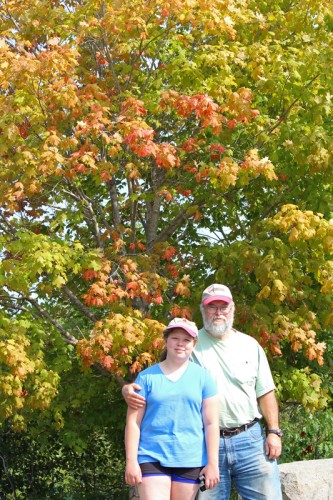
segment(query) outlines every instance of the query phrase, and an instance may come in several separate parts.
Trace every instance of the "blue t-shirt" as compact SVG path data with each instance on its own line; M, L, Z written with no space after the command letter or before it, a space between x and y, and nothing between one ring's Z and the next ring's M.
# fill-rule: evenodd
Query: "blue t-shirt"
M171 381L162 371L158 363L142 371L135 380L142 388L138 393L144 396L146 400L146 408L140 429L140 438L138 456L138 463L153 462L160 462L161 466L172 467L199 467L207 464L207 456L202 415L202 400L213 396L217 394L216 386L207 370L193 363L191 361L182 376L176 381Z

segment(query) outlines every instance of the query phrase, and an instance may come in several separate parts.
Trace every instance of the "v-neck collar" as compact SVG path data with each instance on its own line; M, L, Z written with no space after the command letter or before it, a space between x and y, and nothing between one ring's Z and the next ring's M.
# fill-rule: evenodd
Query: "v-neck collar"
M157 365L162 374L167 378L170 382L175 383L177 382L184 376L188 369L190 364L190 362L189 362L186 367L184 371L183 370L181 374L177 379L173 379L168 376L163 370L160 366L159 362Z

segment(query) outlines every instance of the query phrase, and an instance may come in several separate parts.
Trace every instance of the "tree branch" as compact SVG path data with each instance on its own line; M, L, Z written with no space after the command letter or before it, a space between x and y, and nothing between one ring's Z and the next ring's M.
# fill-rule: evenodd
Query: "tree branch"
M185 209L178 213L178 214L163 231L161 231L147 246L148 251L157 243L166 241L175 231L179 227L181 226L183 222L193 217L193 214L188 214L187 212L190 207L190 205ZM194 204L200 208L205 205L205 201L198 203Z
M67 343L72 345L76 345L78 341L75 337L68 332L51 317L49 313L42 308L35 299L30 296L28 297L23 297L34 306L44 318L48 320L51 324L57 328L64 337Z
M299 97L295 98L291 104L288 107L281 115L279 118L271 128L265 131L268 135L272 133L283 121L285 121L291 110L294 106L301 98L304 93L303 91L302 93ZM318 72L304 87L304 90L308 88L320 75ZM261 147L261 143L259 142L258 141L258 145L259 149ZM259 138L260 136L263 132L262 131L258 134Z
M127 178L128 191L130 202L130 209L131 229L131 234L130 238L131 242L134 242L136 237L136 229L137 209L137 200L133 201L131 197L134 191L133 186L134 188L134 180L132 179Z
M70 186L75 192L63 190L77 201L82 203L83 207L83 212L85 216L86 222L88 226L92 227L98 247L103 248L103 243L101 239L101 234L99 225L93 205L91 199L79 188L72 183L67 179L67 181Z
M83 304L69 288L65 285L62 288L62 289L71 301L72 302L88 317L91 321L96 322L98 321L98 318L90 311L88 307Z
M121 224L121 220L118 202L118 196L114 177L109 181L107 183L109 190L111 200L112 212L113 219L115 228L118 229Z

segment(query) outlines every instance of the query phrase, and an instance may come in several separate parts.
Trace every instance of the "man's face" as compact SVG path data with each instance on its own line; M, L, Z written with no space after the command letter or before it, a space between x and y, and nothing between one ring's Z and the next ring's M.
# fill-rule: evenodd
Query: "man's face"
M206 331L212 335L217 338L221 338L231 329L233 325L234 315L234 302L228 303L218 300L209 303L208 305L202 306L202 311L204 326Z

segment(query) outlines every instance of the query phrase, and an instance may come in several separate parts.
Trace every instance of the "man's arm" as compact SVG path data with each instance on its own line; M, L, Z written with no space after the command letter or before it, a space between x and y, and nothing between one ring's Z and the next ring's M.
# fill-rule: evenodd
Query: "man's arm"
M276 399L274 390L269 392L258 398L258 403L262 414L266 422L268 429L279 429L279 413L278 404ZM267 455L269 459L273 459L277 458L281 455L282 447L281 437L280 437L275 434L268 434L266 439L265 450Z
M135 383L130 383L132 384L127 384L122 387L122 394L126 402L129 407L135 410L142 408L145 406L146 402L144 397L135 392L135 390L141 390L141 386Z

